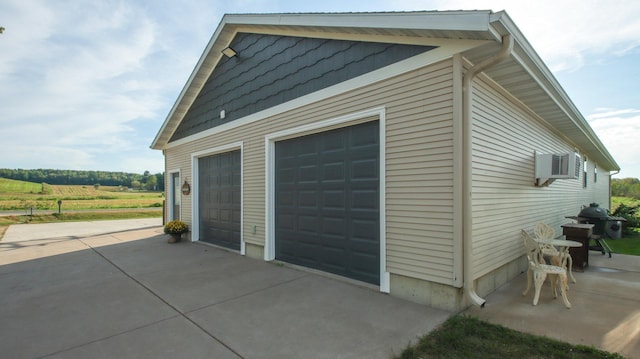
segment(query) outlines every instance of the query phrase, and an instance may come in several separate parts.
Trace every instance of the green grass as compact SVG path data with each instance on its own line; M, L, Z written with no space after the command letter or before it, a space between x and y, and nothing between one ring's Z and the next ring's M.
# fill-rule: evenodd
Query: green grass
M579 345L577 346L543 337L523 333L500 326L488 323L475 318L459 315L449 319L438 329L420 339L416 345L408 346L399 356L393 357L398 359L439 358L494 358L498 359L507 358L572 358L576 359L617 358L625 358L617 354L613 354L589 347Z
M612 196L611 199L611 212L620 204L624 204L628 206L635 206L640 205L640 200L634 198L626 197L620 197Z
M41 194L43 189L42 184L36 183L13 180L12 179L0 178L0 193L25 194Z
M614 253L640 256L640 228L634 228L630 230L623 232L621 239L606 239L606 242L611 248ZM614 210L621 204L631 207L640 206L640 200L634 198L624 197L612 197L612 209Z
M129 191L120 187L108 186L101 186L97 188L93 186L71 185L51 185L12 180L0 178L0 211L23 210L30 208L45 210L53 210L58 208L57 201L62 199L62 209L71 210L121 208L136 208L161 207L164 199L162 192Z
M606 243L610 246L613 252L614 253L632 255L640 256L640 234L639 229L635 228L631 233L624 233L622 239L606 239Z

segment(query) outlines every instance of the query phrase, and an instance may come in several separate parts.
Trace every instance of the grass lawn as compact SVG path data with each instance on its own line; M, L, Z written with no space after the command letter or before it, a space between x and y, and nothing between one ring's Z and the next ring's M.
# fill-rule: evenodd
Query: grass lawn
M636 230L634 233L629 235L623 235L623 238L619 239L606 239L606 243L612 248L613 253L633 255L640 256L640 233L638 233L636 228Z
M507 358L594 358L625 358L620 355L606 352L590 347L573 345L543 337L526 334L497 325L492 324L467 316L459 315L451 318L435 331L421 338L417 344L406 348L396 359L441 358L494 358L498 359Z

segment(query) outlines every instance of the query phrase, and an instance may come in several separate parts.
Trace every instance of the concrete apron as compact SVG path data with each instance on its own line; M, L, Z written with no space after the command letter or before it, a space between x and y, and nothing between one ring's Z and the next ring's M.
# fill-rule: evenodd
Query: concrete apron
M466 310L467 314L520 331L540 335L574 344L586 345L612 352L618 352L629 358L640 358L640 257L615 254L610 258L597 252L590 252L590 266L583 272L574 272L577 283L569 283L568 297L573 307L568 310L564 305L561 297L554 298L548 279L542 289L537 307L532 305L534 291L533 287L526 296L521 296L527 284L526 274L522 274L485 298L487 302L484 308L473 307Z
M452 313L428 308L328 277L247 258L205 245L189 243L167 244L167 237L158 226L137 231L135 222L99 223L11 226L0 244L0 348L3 358L103 358L126 357L153 358L173 357L200 358L271 358L296 357L319 358L388 358L442 323Z

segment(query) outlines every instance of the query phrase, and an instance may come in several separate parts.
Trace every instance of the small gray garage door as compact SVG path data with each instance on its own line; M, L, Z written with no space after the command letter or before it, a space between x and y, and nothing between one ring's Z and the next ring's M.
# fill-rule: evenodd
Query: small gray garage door
M379 285L380 272L379 203L379 125L378 120L362 124L278 142L275 146L275 165L276 169L275 190L276 259L324 271Z
M240 231L241 223L241 157L240 150L237 150L200 158L198 159L199 185L199 240L233 249L239 250L241 243Z

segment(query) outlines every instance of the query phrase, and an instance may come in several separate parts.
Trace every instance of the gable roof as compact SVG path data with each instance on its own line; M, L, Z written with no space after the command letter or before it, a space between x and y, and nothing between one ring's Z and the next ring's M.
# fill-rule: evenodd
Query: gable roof
M433 11L411 12L266 14L228 14L223 17L187 82L151 145L152 149L165 149L173 134L223 55L222 51L230 44L238 32L353 40L381 41L409 44L423 44L441 45L446 42L466 40L476 43L463 53L463 57L475 64L498 51L503 36L510 34L514 39L513 53L504 61L485 72L489 77L516 97L540 118L565 136L606 170L615 171L620 169L618 165L544 63L504 11L494 13L488 10L469 11Z

